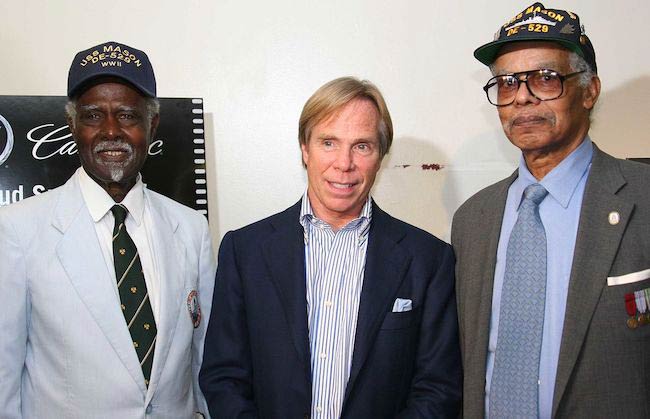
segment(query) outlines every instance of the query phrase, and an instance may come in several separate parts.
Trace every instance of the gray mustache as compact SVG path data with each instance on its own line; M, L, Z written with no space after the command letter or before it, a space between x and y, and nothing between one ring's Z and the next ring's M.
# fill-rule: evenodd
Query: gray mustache
M96 145L93 149L94 152L114 151L133 152L133 148L130 144L126 143L110 141L105 141Z

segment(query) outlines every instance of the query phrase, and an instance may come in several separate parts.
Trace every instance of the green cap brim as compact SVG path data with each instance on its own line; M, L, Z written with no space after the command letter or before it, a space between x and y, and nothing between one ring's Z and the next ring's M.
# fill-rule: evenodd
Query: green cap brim
M574 43L560 38L547 37L535 37L514 39L505 39L494 41L477 48L474 52L474 57L482 63L488 66L494 62L500 49L506 44L520 42L542 41L545 42L555 42L585 58L583 50Z

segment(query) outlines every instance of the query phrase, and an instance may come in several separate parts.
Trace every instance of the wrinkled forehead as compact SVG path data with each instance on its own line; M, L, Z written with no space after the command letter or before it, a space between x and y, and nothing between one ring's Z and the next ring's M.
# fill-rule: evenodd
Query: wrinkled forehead
M506 72L512 72L525 71L546 68L561 71L567 70L570 64L570 57L571 51L556 42L544 41L533 41L529 42L512 42L505 45L498 52L491 68L495 74L502 74Z
M96 77L89 80L83 84L73 98L74 100L78 100L89 90L95 87L99 86L103 86L109 88L111 84L119 86L123 86L134 92L136 94L144 101L146 98L142 91L141 91L131 83L123 78L115 76L99 76L101 77Z

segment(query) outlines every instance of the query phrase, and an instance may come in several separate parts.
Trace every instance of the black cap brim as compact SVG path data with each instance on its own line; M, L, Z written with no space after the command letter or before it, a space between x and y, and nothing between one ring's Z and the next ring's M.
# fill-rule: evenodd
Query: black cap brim
M76 85L72 89L67 92L68 98L73 98L87 89L92 84L93 80L101 78L114 77L122 80L140 92L143 96L154 98L156 97L156 93L150 91L143 86L136 84L131 80L127 78L120 72L114 72L109 70L98 74L90 74L78 80Z

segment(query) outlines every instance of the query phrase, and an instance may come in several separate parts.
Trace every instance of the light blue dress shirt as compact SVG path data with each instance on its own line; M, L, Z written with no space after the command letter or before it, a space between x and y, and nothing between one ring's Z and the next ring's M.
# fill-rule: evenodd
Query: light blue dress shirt
M547 277L545 310L539 376L539 418L551 418L556 373L562 335L568 289L582 201L593 154L593 146L590 138L586 137L579 147L568 156L539 182L534 177L527 168L523 156L520 161L517 178L509 188L498 246L494 280L486 375L486 417L489 416L490 387L497 343L501 296L506 260L506 253L511 231L517 219L518 211L525 188L530 184L539 183L545 187L549 193L539 206L540 217L545 229L547 240Z

